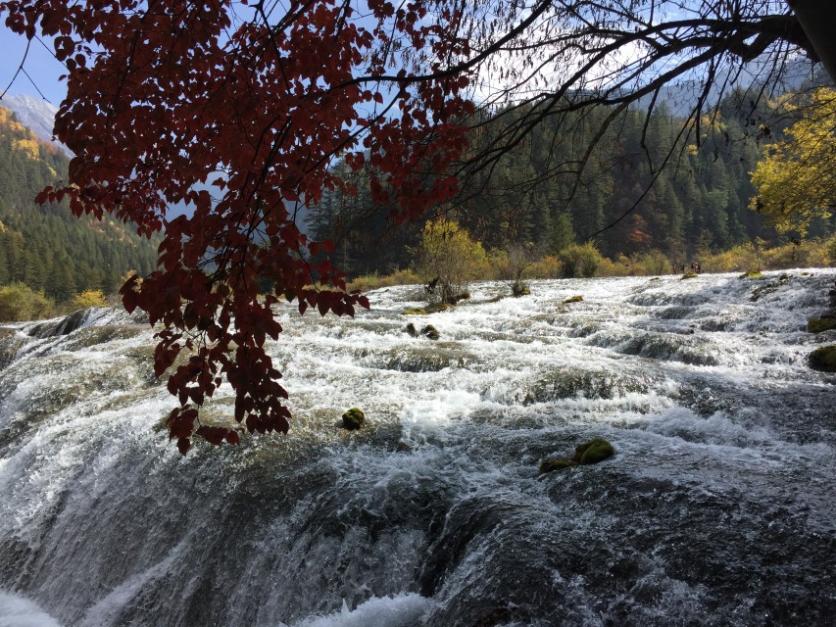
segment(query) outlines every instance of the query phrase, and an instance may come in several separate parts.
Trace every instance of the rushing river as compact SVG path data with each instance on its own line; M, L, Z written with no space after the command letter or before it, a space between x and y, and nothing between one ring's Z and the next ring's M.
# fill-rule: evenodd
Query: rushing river
M68 335L68 322L16 325L0 342L0 626L394 626L586 625L833 625L836 609L836 377L809 370L805 356L819 344L836 341L836 330L813 336L804 330L806 319L822 311L836 271L797 270L756 281L724 275L533 282L531 296L489 302L508 285L480 284L457 310L420 317L400 313L421 297L420 288L404 287L372 292L373 309L352 320L279 312L286 333L269 349L283 370L295 419L289 436L245 438L241 446L216 449L200 443L183 459L159 425L173 400L153 377L151 331L114 310L94 310ZM538 462L549 455L570 455L575 445L596 435L610 439L618 452L601 463L538 475ZM369 425L355 434L336 428L342 411L355 405L365 410ZM403 332L407 322L435 325L441 336L437 342ZM229 392L224 390L204 413L217 420L232 411ZM584 301L563 306L562 300L578 293Z

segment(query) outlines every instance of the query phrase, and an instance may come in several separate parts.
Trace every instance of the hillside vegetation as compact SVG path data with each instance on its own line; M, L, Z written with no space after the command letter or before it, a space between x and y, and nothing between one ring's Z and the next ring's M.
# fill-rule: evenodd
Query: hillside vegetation
M108 219L100 221L87 217L78 220L64 205L40 206L34 202L34 197L43 187L66 175L68 159L55 148L39 140L7 109L0 107L0 286L13 286L12 293L18 293L25 287L58 303L69 301L76 295L89 290L111 293L117 289L121 278L131 269L145 274L154 267L156 256L154 243L136 236L130 226Z

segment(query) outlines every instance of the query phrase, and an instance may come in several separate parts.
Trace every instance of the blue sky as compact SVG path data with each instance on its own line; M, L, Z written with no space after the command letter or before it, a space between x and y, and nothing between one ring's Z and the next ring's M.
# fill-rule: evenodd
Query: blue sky
M24 67L28 73L49 101L56 106L60 104L66 93L65 83L58 80L64 69L62 65L36 40L32 40L28 56ZM2 59L0 66L0 94L7 87L22 59L26 46L26 38L13 33L0 20L0 52ZM26 76L21 73L9 90L9 94L23 94L39 97L38 92Z

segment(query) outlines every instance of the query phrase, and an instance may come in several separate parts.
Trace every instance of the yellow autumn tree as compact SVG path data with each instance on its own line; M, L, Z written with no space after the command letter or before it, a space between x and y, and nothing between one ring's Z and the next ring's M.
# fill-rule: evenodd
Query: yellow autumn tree
M785 105L789 110L798 112L802 117L787 130L787 139L765 147L765 157L758 162L752 175L752 181L757 191L751 202L752 208L762 213L779 232L797 231L805 236L811 220L818 217L827 218L836 203L836 89L820 88L811 94L809 100L803 104Z
M73 296L71 302L73 309L83 309L93 307L103 307L107 306L107 302L105 296L101 290L86 290Z
M487 255L481 243L472 239L467 231L453 220L441 218L425 223L420 250L420 271L435 289L431 290L442 303L454 303L465 282L478 277L487 270Z

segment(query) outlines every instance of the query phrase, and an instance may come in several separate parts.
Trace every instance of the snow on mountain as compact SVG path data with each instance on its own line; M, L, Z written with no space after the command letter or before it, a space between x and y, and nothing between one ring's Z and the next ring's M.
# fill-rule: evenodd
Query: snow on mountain
M27 127L40 139L57 147L71 157L71 152L66 146L53 138L54 119L58 108L45 100L26 95L7 95L0 103L2 105L14 112L20 122Z

